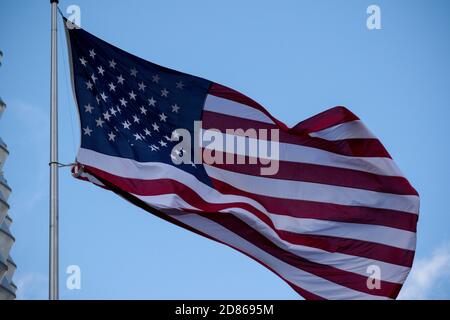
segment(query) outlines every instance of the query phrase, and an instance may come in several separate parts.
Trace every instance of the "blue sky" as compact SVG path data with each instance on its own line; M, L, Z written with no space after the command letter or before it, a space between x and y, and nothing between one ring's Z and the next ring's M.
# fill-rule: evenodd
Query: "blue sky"
M345 105L361 118L385 145L404 173L421 195L421 208L415 266L400 297L407 298L450 298L450 213L448 207L450 172L450 154L448 124L450 113L450 25L448 1L368 1L364 0L318 1L178 1L170 0L86 1L60 0L60 6L63 11L72 3L81 7L81 27L109 42L150 61L212 80L237 89L263 104L275 117L291 125L335 105ZM271 272L239 253L160 220L133 206L113 194L71 177L68 169L60 169L60 236L61 298L70 299L112 298L139 299L297 299L295 292ZM0 135L8 145L11 153L5 166L5 175L12 189L10 214L14 220L12 230L17 239L12 254L18 266L14 281L19 285L18 298L43 299L47 298L48 234L48 208L50 13L49 1L19 1L7 0L0 3L0 49L5 53L0 71L0 94L8 107L0 123ZM79 143L78 119L70 85L65 35L59 31L59 78L60 162L73 162ZM69 290L65 287L66 267L73 264L81 266L82 290ZM382 30L368 30L366 8L373 3L381 7Z

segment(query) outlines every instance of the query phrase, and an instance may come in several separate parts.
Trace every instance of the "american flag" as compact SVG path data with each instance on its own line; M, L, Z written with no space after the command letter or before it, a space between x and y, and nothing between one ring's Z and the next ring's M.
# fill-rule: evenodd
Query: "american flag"
M237 91L207 80L163 67L134 56L80 29L67 29L73 87L79 112L81 129L81 144L73 171L75 176L117 193L129 201L162 218L203 236L229 246L247 255L274 272L306 299L392 299L396 298L412 266L415 249L419 202L419 195L402 174L382 144L353 113L343 107L332 108L289 128L269 114L261 105ZM177 128L187 130L195 140L202 134L195 130L194 122L202 120L202 130L215 128L225 135L227 129L279 129L279 169L274 175L261 175L263 164L193 163L173 164L174 151L182 154L188 150L177 150ZM230 152L225 148L215 152ZM202 151L209 147L200 145Z

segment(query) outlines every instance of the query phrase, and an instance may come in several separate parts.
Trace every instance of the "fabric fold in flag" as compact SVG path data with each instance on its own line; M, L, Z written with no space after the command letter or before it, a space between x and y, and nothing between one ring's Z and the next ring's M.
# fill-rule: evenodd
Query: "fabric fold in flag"
M273 271L305 299L396 299L412 266L416 243L416 229L419 211L419 195L404 176L384 146L356 115L344 107L335 107L299 123L291 128L275 118L257 102L235 90L205 79L163 67L130 54L79 28L66 29L73 89L80 117L81 143L72 175L115 193L152 214L207 238L224 244L248 256ZM277 163L276 170L267 175L262 173L272 161ZM228 148L230 142L244 141L243 147ZM224 161L205 161L205 154ZM191 154L190 162L181 161ZM271 150L261 156L264 147Z

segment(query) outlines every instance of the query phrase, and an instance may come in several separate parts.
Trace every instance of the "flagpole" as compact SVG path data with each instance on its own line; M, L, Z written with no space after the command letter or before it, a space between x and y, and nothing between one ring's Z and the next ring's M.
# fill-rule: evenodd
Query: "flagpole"
M57 89L57 10L58 0L50 0L51 6L51 107L50 116L51 120L50 137L50 221L49 228L49 300L59 300L58 279L58 193L58 122Z

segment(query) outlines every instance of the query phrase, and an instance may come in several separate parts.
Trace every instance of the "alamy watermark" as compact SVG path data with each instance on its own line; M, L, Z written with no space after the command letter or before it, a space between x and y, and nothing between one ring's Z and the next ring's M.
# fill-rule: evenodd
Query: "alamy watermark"
M81 9L78 5L72 4L73 5L69 5L66 9L67 19L66 25L69 30L71 30L75 28L81 28Z
M368 16L366 21L366 25L369 30L379 30L382 28L381 23L381 10L379 6L374 4L368 6L366 11L369 16Z
M366 273L370 275L369 276L366 281L366 285L368 289L373 290L377 289L381 289L381 268L377 265L369 265L366 270Z
M190 131L185 129L179 129L172 131L171 141L180 141L173 147L170 155L173 163L177 165L184 164L198 165L205 164L209 165L218 164L241 164L260 165L260 175L276 175L279 169L279 156L280 152L279 135L279 129L256 129L252 128L246 129L227 129L223 132L217 129L202 129L202 121L194 121L194 139Z
M69 265L66 269L66 274L68 275L66 281L66 288L70 290L81 290L81 268L77 265Z

